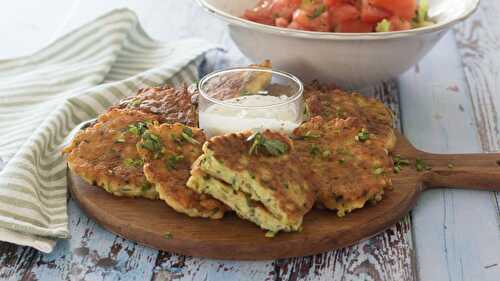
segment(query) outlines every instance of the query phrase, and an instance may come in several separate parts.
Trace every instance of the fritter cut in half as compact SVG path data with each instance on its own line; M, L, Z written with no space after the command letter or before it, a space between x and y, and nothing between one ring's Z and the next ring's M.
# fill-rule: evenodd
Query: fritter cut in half
M306 87L305 91L306 103L311 117L320 116L325 120L340 119L344 119L352 117L357 118L363 127L371 133L373 142L390 151L393 149L396 143L396 136L394 132L394 118L393 114L383 103L376 99L365 97L357 93L349 93L336 89L321 86L312 84Z
M196 127L198 124L197 110L194 101L193 92L188 90L187 86L183 86L176 88L166 85L165 86L140 89L136 95L121 100L118 105L111 108L122 108L135 109L147 113L152 113L158 115L158 120L163 123L174 123L178 122L188 126Z
M67 154L68 167L90 184L94 184L117 196L141 197L156 199L159 195L143 174L143 159L139 156L136 146L142 133L146 130L147 124L158 120L156 115L128 109L113 109L100 116L94 124L77 134L70 145L62 151Z
M298 159L290 139L279 133L267 131L261 133L246 132L214 137L204 144L203 149L204 153L194 165L191 177L188 182L188 186L193 189L211 195L223 202L236 212L240 217L251 221L263 228L274 233L281 231L299 231L305 214L310 210L314 203L315 197L315 192L303 177L297 164Z
M308 180L318 188L318 205L336 211L339 216L343 216L355 209L362 208L367 201L380 201L385 189L391 187L391 181L389 175L392 171L393 163L386 150L373 139L375 135L365 129L363 122L356 118L326 120L319 115L304 123L294 131L294 144L301 160L299 162L305 172L309 175Z
M220 202L207 195L198 193L186 187L186 183L190 175L190 168L193 163L202 153L202 145L205 141L205 136L201 129L188 127L178 123L173 124L153 124L144 133L141 140L138 144L138 149L140 154L144 160L144 172L148 180L153 183L161 199L165 201L168 205L178 212L186 214L191 217L198 217L218 219L223 217L226 207Z

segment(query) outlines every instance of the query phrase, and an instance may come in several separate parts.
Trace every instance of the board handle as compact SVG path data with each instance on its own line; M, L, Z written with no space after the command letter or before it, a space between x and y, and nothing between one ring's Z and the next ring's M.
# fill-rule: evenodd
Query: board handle
M466 154L447 154L449 155L424 153L421 155L420 168L426 170L424 177L424 184L426 188L444 188L442 187L482 190L500 191L500 153Z

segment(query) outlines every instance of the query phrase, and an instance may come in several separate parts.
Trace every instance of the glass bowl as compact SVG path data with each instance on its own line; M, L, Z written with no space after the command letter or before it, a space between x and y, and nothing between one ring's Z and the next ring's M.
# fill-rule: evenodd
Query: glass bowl
M198 85L199 95L199 120L200 126L209 137L249 130L256 132L268 129L289 134L303 122L305 108L303 96L303 84L297 77L285 72L262 68L241 67L227 69L211 73L201 79Z

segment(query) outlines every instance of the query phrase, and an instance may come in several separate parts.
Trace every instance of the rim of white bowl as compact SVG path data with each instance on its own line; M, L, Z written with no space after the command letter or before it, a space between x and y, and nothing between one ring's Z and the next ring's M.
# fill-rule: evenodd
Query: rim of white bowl
M455 18L428 26L404 31L361 33L343 33L306 31L279 27L262 24L247 20L227 13L209 4L204 0L195 0L199 5L207 11L230 23L250 29L255 29L263 32L285 36L300 38L331 40L381 40L395 38L401 38L421 34L436 32L449 27L467 18L471 15L478 9L481 0L476 0L469 10L464 11L461 15Z
M289 73L284 71L268 69L264 68L252 67L233 67L231 68L227 68L220 70L215 71L206 75L200 80L198 84L198 88L199 92L203 98L221 106L242 109L248 109L252 110L259 109L271 109L285 106L291 104L295 102L299 99L303 97L304 86L301 80L297 77ZM234 72L241 72L239 71L252 72L265 72L280 76L290 80L297 84L298 88L293 95L289 97L285 100L274 104L268 105L248 106L224 102L223 100L217 99L212 97L206 93L203 89L204 84L211 79L216 76L227 73Z

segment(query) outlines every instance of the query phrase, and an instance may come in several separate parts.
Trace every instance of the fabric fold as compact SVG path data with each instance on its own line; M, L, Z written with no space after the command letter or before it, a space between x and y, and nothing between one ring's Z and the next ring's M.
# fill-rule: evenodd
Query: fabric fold
M135 93L138 89L168 83L176 85L193 82L198 79L198 67L207 51L218 47L200 40L190 39L173 42L158 42L149 37L141 27L135 14L127 9L119 9L106 14L68 34L31 56L0 61L0 136L0 159L7 165L0 172L0 240L33 247L45 252L50 252L54 246L56 238L69 238L67 207L66 164L60 152L65 138L72 129L80 123L95 117L120 99Z

